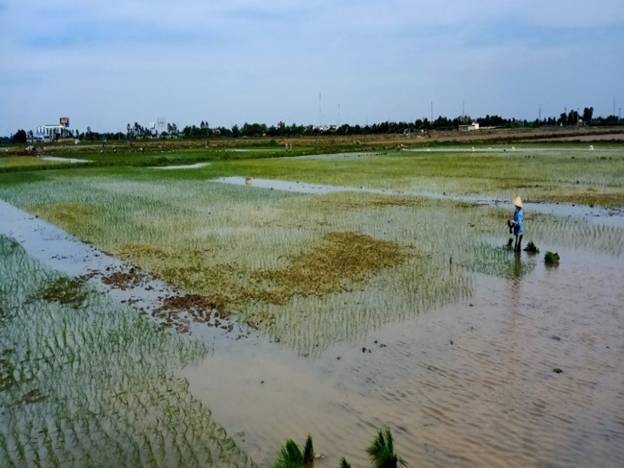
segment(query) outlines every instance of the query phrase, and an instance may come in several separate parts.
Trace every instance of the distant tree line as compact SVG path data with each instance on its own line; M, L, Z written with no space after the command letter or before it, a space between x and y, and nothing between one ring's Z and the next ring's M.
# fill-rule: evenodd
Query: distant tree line
M125 140L156 138L186 138L195 139L217 137L275 137L316 136L329 134L344 135L383 134L425 132L432 130L453 130L464 124L476 122L482 127L513 128L538 128L543 127L587 125L596 126L624 124L624 120L614 115L603 117L593 117L594 107L585 107L581 114L577 110L561 113L559 117L551 117L532 120L501 117L497 115L488 115L477 118L466 116L451 118L440 116L433 121L426 118L413 121L389 121L363 125L356 124L328 125L322 126L290 124L280 122L275 125L269 125L262 123L246 123L242 125L211 127L207 121L202 121L197 125L186 126L180 130L175 123L167 123L165 130L159 132L156 128L143 126L136 122L126 126L126 132L95 132L89 127L83 132L75 131L75 137L81 140L94 141ZM20 130L10 137L0 137L0 143L24 143L32 138L32 132Z

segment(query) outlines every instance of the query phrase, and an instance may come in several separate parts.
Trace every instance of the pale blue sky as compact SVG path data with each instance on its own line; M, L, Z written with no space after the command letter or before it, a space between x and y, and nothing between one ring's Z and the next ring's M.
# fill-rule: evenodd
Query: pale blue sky
M624 0L472 1L445 0L434 2L398 0L309 0L302 2L281 0L141 1L0 0L0 135L54 121L61 115L69 115L74 127L108 130L124 129L127 122L147 123L161 116L180 125L207 120L214 126L248 122L336 123L340 104L340 121L363 123L384 120L412 120L429 115L430 101L434 101L434 114L459 115L464 101L466 112L475 115L490 113L534 119L541 103L543 116L559 114L564 109L593 105L599 115L611 114L613 97L624 108ZM319 91L322 95L322 110L319 114Z

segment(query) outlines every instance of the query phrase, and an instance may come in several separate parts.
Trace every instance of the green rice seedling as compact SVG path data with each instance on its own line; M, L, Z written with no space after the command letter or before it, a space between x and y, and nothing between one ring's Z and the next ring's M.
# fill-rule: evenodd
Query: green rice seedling
M485 243L473 247L473 256L467 260L467 267L474 271L485 274L500 276L509 279L514 279L530 273L535 267L535 262L530 260L522 260L506 247L494 247Z
M558 253L549 251L545 254L544 260L546 265L549 266L558 266L560 261L560 257Z
M310 468L313 467L314 463L315 456L314 451L312 437L308 434L305 444L303 454L303 463L306 468Z
M275 468L310 468L314 466L314 452L312 439L310 435L307 436L303 452L293 440L289 439L281 449L276 463L274 464Z
M530 254L538 254L540 251L534 243L533 241L529 241L524 251Z
M393 440L392 435L389 429L384 430L379 430L378 434L367 450L367 452L375 468L396 468L400 465L407 465L394 451Z
M221 460L224 465L249 466L254 465L212 420L208 409L191 397L187 381L176 376L179 368L206 354L206 346L202 343L159 330L155 324L114 303L85 284L80 288L84 296L80 314L76 314L71 301L49 301L37 294L60 278L28 256L16 242L0 236L0 309L12 311L4 316L0 334L2 390L0 396L3 424L0 430L4 443L0 443L0 459L8 466L129 465L142 464L157 457L162 465L207 466L211 460ZM183 437L177 435L178 428L183 428Z

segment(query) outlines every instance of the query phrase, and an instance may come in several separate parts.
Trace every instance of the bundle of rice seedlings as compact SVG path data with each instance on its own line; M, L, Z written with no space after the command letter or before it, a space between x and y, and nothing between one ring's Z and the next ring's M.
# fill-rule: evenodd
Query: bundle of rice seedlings
M524 251L531 254L536 254L540 252L540 251L534 243L533 241L529 241Z
M555 266L559 265L560 260L560 256L557 252L553 252L550 251L546 252L544 260L545 260L545 264L549 266Z

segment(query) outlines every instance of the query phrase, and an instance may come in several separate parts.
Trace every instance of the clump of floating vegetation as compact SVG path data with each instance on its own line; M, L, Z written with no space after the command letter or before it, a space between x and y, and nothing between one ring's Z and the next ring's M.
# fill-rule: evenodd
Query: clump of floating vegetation
M60 277L52 280L34 294L32 295L31 299L41 300L49 302L57 302L61 304L71 306L75 308L82 306L87 297L87 293L85 289L85 278L74 278Z
M558 266L560 261L560 257L558 253L549 251L545 254L544 260L546 265L551 266Z
M524 251L530 254L538 254L540 251L533 241L529 241Z

